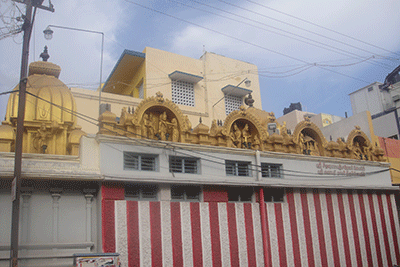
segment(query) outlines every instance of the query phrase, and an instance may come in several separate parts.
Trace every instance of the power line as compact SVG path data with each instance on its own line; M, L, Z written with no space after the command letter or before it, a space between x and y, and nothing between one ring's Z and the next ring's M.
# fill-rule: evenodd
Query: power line
M267 48L263 46L252 43L247 41L227 34L207 27L199 25L199 24L191 22L187 20L179 18L173 15L168 14L164 12L151 8L141 4L135 2L131 0L124 0L124 1L141 7L149 10L175 19L186 23L194 25L198 27L218 34L229 38L238 41L242 42L247 44L270 52L276 54L280 55L287 58L301 62L307 64L313 64L311 63L306 61L271 49ZM332 70L326 68L321 66L318 66L318 68L346 77L359 81L364 83L369 84L369 82L365 80L358 78L345 74Z
M362 58L362 56L340 48L321 42L306 37L301 35L272 26L244 16L240 15L206 4L193 0L191 1L220 11L226 13L248 20L262 25L266 27L274 29L297 37L316 43L315 44L302 40L283 34L273 31L248 23L241 21L208 11L194 7L178 1L174 0L169 1L175 2L188 7L212 14L216 16L231 20L237 22L247 25L269 32L282 36L301 42L317 47L339 54L347 56L352 55L352 58ZM379 62L374 64L375 63L369 63L380 67L384 67L388 69L392 69L392 66Z
M226 4L232 6L236 7L241 9L258 15L281 23L304 31L327 39L333 41L340 43L340 44L348 46L365 52L372 53L373 55L373 53L367 50L349 44L327 36L308 30L295 25L278 19L272 18L274 17L267 16L261 13L253 11L249 9L227 2L223 0L218 0L218 1Z
M312 25L329 31L340 35L351 39L362 43L368 45L382 50L390 53L400 55L400 53L394 52L378 46L364 41L356 38L355 37L344 34L337 31L320 25L312 22L295 16L281 11L267 6L250 0L245 0L249 2L265 8L279 13L290 17L294 18Z
M192 157L193 155L181 151L177 151L177 149L191 152L211 158L220 160L218 161L209 159L202 157L199 159L213 163L225 166L225 162L226 158L224 158L203 153L198 150L192 150L183 148L180 144L174 144L165 142L160 140L156 140L148 138L136 133L123 129L118 129L124 132L138 136L140 138L136 138L132 139L130 136L121 135L116 131L104 129L114 134L116 134L145 146L152 147L161 147L181 154L183 155ZM289 176L302 177L306 174L308 178L322 178L327 181L330 177L335 180L338 180L338 176L332 175L316 175L312 172L306 172L286 169L282 169L283 172L290 172L284 175ZM78 117L79 116L88 118L94 121L98 122L98 120L91 117L78 112L73 111L64 107L58 105L50 101L44 99L31 93L27 92L29 94L39 99L57 107L64 111L68 112ZM249 164L249 171L258 172L262 173L261 166L253 164ZM387 170L381 170L377 171L372 171L364 174L364 176L367 176L379 173L389 171ZM346 179L352 179L359 176L340 176L341 180ZM152 145L145 141L146 140L158 145ZM85 120L95 125L99 125L97 123ZM304 174L302 175L295 175L298 174ZM296 174L289 174L294 173Z

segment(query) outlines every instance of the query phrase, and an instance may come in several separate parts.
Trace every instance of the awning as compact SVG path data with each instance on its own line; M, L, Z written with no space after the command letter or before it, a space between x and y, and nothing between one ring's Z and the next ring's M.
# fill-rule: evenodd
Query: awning
M231 85L227 85L221 89L224 94L227 95L232 95L242 97L250 93L252 93L252 90L251 90L244 88Z
M203 77L187 73L179 71L174 71L173 73L169 74L170 79L179 81L183 81L192 83L196 83L203 79Z

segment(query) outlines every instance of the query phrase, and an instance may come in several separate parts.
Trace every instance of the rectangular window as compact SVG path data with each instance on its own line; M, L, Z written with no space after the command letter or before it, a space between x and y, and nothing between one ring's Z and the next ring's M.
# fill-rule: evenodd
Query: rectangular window
M152 201L156 201L157 199L158 187L157 185L149 184L127 184L125 188L125 198L128 200L135 200Z
M227 175L238 176L251 176L250 167L250 162L234 161L226 161L225 163L226 173Z
M181 201L200 201L200 196L201 188L200 186L190 185L172 185L171 188L171 198L172 200Z
M284 202L284 196L285 192L284 188L264 188L264 201L267 202Z
M235 110L239 110L240 106L243 105L242 97L233 95L225 95L225 105L226 115L230 115L228 114Z
M177 173L190 173L195 174L199 173L199 159L197 158L188 158L180 157L170 156L169 161L169 168L170 172Z
M251 202L252 200L253 192L253 188L251 187L231 187L229 188L228 189L228 201L233 202Z
M262 177L267 178L282 178L282 174L281 173L282 169L282 165L280 164L276 164L262 163L261 165Z
M172 97L172 103L183 105L195 107L194 92L194 84L190 82L174 80L171 81Z
M153 155L139 154L131 152L127 152L125 151L123 155L124 155L124 169L129 170L150 171L156 171L156 160L157 156Z

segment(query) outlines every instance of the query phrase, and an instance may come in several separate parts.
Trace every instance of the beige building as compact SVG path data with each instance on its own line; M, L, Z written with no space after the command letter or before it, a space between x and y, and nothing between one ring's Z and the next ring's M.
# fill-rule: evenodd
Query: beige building
M213 120L223 120L232 110L238 110L240 106L244 104L244 100L251 94L253 99L258 99L254 103L254 107L262 109L257 66L251 64L212 53L206 52L198 59L192 58L152 48L146 47L142 53L128 50L124 51L103 86L101 96L101 108L104 112L106 104L110 104L110 111L119 115L124 107L136 108L142 99L149 96L154 96L157 92L161 92L165 98L171 100L180 107L184 115L188 116L192 125L197 125L200 117L205 124L210 125ZM76 100L78 112L93 118L98 118L99 92L92 91L76 88L70 88ZM97 126L86 121L78 118L78 124L82 125L83 129L89 133L97 133Z

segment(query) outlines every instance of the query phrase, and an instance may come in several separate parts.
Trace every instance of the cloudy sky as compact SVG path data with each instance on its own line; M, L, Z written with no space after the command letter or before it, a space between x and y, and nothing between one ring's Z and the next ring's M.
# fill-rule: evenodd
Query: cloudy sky
M348 94L375 81L383 82L387 74L400 64L400 1L396 0L334 0L277 0L273 1L263 0L147 0L85 0L53 0L54 13L38 9L30 47L30 62L37 61L45 44L49 47L50 61L62 67L60 79L70 87L97 88L100 75L101 35L53 28L54 36L51 41L44 40L42 31L50 24L104 32L105 38L102 82L106 79L124 49L141 51L148 46L196 58L202 55L204 50L258 65L263 109L281 116L283 109L293 102L301 102L304 110L316 113L326 113L342 116L347 112L352 115ZM13 89L18 82L20 70L22 45L22 34L0 40L0 93ZM0 7L2 18L0 25L0 34L7 32L13 25L13 18L21 15L12 0L1 0ZM0 96L0 118L4 118L8 96ZM24 12L24 5L17 5ZM48 0L42 4L48 5Z

